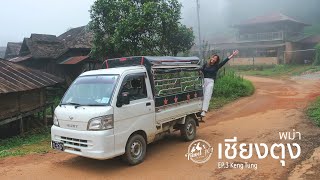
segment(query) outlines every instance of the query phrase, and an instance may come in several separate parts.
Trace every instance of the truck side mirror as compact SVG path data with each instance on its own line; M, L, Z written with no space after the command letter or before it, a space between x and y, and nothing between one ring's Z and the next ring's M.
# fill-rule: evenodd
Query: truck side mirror
M128 93L123 93L119 95L117 101L117 107L123 107L121 106L126 105L130 104L130 100L129 95Z
M127 105L130 104L129 94L128 93L126 94L122 94L122 103L123 105Z

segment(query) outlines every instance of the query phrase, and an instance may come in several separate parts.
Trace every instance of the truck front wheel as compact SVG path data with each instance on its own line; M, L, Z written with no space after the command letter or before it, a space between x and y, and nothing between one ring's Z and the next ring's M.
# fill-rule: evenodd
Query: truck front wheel
M130 165L136 165L142 162L143 162L144 159L146 155L146 140L139 134L135 134L131 136L128 141L125 148L125 154L123 155L123 159Z
M193 117L188 116L186 119L185 124L182 125L180 132L181 132L181 136L183 137L185 141L191 141L195 139L196 135L196 122Z

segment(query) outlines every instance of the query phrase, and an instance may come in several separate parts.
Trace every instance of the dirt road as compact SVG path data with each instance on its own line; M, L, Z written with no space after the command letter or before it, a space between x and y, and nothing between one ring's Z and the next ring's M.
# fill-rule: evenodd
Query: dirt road
M183 142L177 134L148 146L147 158L144 163L133 167L128 167L117 159L99 161L57 152L40 155L30 155L22 157L13 157L0 160L0 179L107 179L288 179L306 178L311 179L320 179L320 138L320 128L316 128L304 115L304 110L307 104L316 97L320 95L320 85L319 80L296 79L292 80L281 80L253 77L247 77L255 84L256 92L253 96L242 99L210 114L198 130L198 138L208 141L214 148L214 154L206 164L197 164L187 160L185 156L189 143ZM291 132L294 130L302 133L302 139L293 141L300 144L302 150L300 158L293 160L286 159L286 166L282 167L279 160L274 159L269 156L265 159L259 160L255 157L248 160L218 160L217 153L218 143L224 143L224 139L238 137L238 142L245 143L265 143L269 144L280 143L278 132ZM257 163L257 169L219 169L217 165L220 161Z

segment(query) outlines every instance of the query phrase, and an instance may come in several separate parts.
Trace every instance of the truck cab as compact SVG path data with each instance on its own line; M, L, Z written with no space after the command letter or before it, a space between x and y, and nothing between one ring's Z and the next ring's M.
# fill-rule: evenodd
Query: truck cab
M152 142L175 130L180 130L186 141L194 140L196 134L196 126L199 125L198 120L200 109L201 111L202 100L200 95L191 101L171 104L165 101L178 101L177 94L174 100L172 94L170 97L155 96L156 78L150 76L150 71L143 65L137 65L135 66L110 68L91 71L83 73L71 84L54 113L54 124L51 129L52 147L55 149L82 156L97 159L107 159L122 155L124 160L133 165L141 163L145 159L147 144ZM163 98L163 104L159 106L159 99L161 102Z

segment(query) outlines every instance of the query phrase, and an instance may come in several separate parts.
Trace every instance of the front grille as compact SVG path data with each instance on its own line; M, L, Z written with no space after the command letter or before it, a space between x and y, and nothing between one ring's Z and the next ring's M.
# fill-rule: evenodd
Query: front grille
M65 147L66 150L74 151L77 152L81 152L81 150L77 148Z
M89 145L87 140L72 138L61 136L61 140L64 144L66 147L66 145L70 145L78 147L88 147L88 145Z

